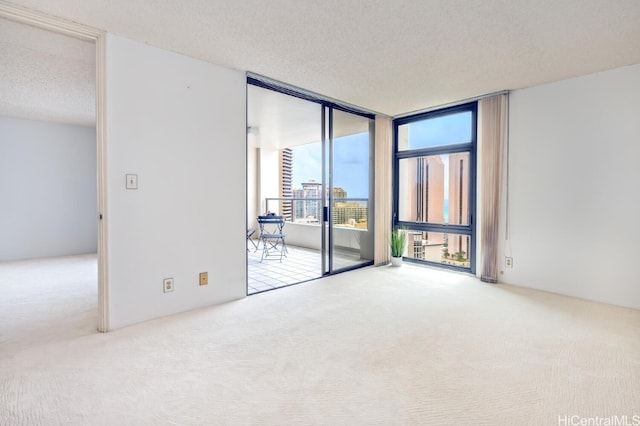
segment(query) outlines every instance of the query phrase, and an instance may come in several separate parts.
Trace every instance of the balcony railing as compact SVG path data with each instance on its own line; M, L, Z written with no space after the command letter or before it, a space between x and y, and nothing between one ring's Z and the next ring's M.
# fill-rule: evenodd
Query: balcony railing
M265 205L266 211L284 216L287 222L306 224L319 224L323 218L323 208L324 200L321 198L307 198L281 197L279 198L265 198ZM333 198L330 211L332 216L332 222L334 226L343 227L350 227L364 229L368 229L369 200L365 198Z
M320 198L274 197L265 199L265 212L273 213L284 216L286 221L285 231L288 245L318 250L322 250L322 234L326 229L328 222L324 222L325 226L321 226L323 213L324 200ZM343 250L358 254L360 259L369 260L373 259L373 234L368 222L369 208L369 200L364 198L333 198L331 210L333 227L333 248ZM258 227L254 222L253 226ZM251 218L248 223L252 223Z

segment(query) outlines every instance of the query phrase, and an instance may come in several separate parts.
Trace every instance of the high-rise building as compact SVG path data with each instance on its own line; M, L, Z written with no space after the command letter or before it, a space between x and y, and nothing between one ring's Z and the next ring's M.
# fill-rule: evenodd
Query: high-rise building
M445 167L441 156L437 155L433 156L421 157L408 159L410 176L415 191L409 202L409 212L413 215L408 220L419 222L444 223L444 191Z
M469 223L469 178L468 173L470 173L469 160L469 153L449 154L449 224L463 224L465 225ZM448 250L451 255L459 253L468 259L470 250L470 237L465 235L450 235L448 239Z
M285 148L280 150L279 160L280 178L281 187L280 188L280 198L292 198L292 185L293 153L291 148ZM289 221L293 221L292 201L288 200L280 200L280 214L284 216L285 220Z
M334 225L347 225L355 227L364 228L368 219L368 207L357 201L335 201L332 213L332 220ZM359 226L355 225L359 224Z
M464 153L448 155L448 175L445 175L445 165L440 155L421 157L409 159L410 187L415 188L408 201L409 205L410 221L435 223L468 224L469 218L469 153ZM470 248L470 237L463 235L445 235L441 233L427 232L409 232L408 237L408 246L411 251L409 255L420 259L431 260L432 255L430 247L443 244L453 260L468 259ZM444 202L445 198L445 178L448 183L448 218L445 218Z
M304 190L298 188L292 190L292 197L294 198L293 205L293 215L294 221L299 221L306 217L305 209L306 205L305 206L305 201L299 200L304 198Z
M292 213L295 221L302 222L317 222L323 220L322 213L322 208L325 200L329 197L322 198L322 184L314 180L310 180L301 184L302 189L292 189L292 195L294 199L298 199L293 203ZM333 187L333 200L332 219L334 224L339 225L347 225L364 229L367 229L368 211L367 204L360 201L348 201L348 195L346 190L340 187Z
M346 199L347 197L347 191L340 187L334 187L333 190L333 195L334 199Z
M410 187L415 188L411 195L408 203L410 216L408 221L437 223L444 224L445 165L440 155L407 159L408 163ZM425 244L444 244L444 237L443 233L423 232L410 232L407 237L408 246L412 252L408 254L419 259L425 259Z
M426 260L426 252L425 248L427 243L426 234L428 233L417 231L412 231L407 233L407 249L411 251L407 254L411 257L422 260Z
M304 217L308 218L312 217L320 221L322 220L320 213L321 213L320 206L322 205L322 201L319 200L322 198L322 185L314 180L310 180L307 182L302 183L303 198L311 200L304 201Z

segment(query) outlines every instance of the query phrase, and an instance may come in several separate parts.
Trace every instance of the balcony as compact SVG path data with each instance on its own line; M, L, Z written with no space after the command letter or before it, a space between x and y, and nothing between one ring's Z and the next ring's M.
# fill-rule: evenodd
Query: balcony
M292 285L322 277L321 251L287 244L288 252L282 262L275 260L265 260L261 262L261 245L256 251L250 243L247 256L248 272L248 294L252 294ZM339 269L357 266L363 262L356 252L345 250L335 250L334 255L334 268Z
M280 257L261 260L262 246L258 239L259 231L254 234L254 243L259 244L257 249L248 241L248 295L315 279L323 276L322 253L322 230L328 230L328 223L322 226L316 215L321 211L321 199L296 198L270 198L265 200L266 210L286 217L284 231L286 235L287 253L280 263ZM332 271L352 268L371 262L373 258L373 246L371 234L368 229L368 199L334 199L333 221L341 220L346 223L334 223ZM329 260L327 255L325 269L327 269Z

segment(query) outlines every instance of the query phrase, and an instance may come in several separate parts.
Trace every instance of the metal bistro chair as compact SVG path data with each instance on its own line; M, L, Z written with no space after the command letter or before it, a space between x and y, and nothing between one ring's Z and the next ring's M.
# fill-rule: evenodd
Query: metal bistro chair
M249 242L254 246L255 250L253 251L257 251L258 247L258 243L255 241L252 238L256 231L256 229L248 229L247 232L246 236L247 242L248 244ZM249 252L250 251L247 243L247 252Z
M258 216L258 222L260 229L260 240L262 243L263 249L261 258L261 262L266 258L273 255L274 253L278 253L280 262L282 262L282 257L286 255L287 250L285 240L285 235L283 231L285 221L283 216L269 215L265 215L261 216Z

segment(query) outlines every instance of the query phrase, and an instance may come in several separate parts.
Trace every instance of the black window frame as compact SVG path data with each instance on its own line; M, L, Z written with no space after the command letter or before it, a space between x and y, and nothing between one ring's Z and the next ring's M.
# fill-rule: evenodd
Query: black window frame
M394 149L393 172L393 226L419 231L470 236L469 261L469 268L425 260L405 257L406 261L437 266L443 268L456 270L475 274L476 268L476 221L477 155L477 118L478 102L471 102L463 104L399 118L393 120L393 141ZM403 221L399 220L399 195L400 191L399 170L400 160L404 159L446 154L467 153L469 153L469 163L470 176L468 196L469 214L469 224L466 225ZM398 130L401 125L454 114L462 112L471 112L471 141L464 143L445 145L440 145L433 147L399 151L398 140Z

